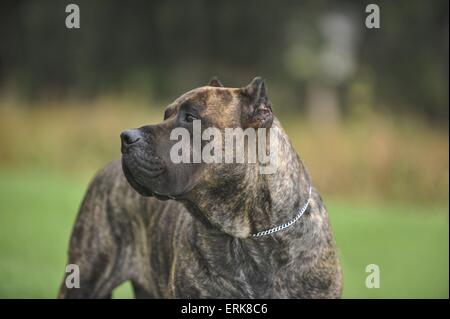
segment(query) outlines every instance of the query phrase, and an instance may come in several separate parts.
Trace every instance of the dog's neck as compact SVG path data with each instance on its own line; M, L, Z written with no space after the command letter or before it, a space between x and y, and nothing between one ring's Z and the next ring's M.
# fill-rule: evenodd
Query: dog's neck
M259 208L260 214L254 214L252 219L254 223L254 227L253 234L257 232L282 225L291 220L305 204L308 200L311 183L308 173L279 122L275 120L274 125L276 130L278 146L278 158L276 164L277 168L273 174L259 175L262 181L260 184L261 189L256 193L266 192L270 194L271 202L271 207L264 207L258 196L255 199L255 207Z
M243 178L241 174L236 176L239 182L230 181L229 173L223 180L206 191L202 189L202 193L197 193L195 202L186 202L186 206L191 213L204 224L205 228L212 233L218 233L223 232L229 235L240 238L250 238L254 233L286 223L293 218L308 199L311 184L309 175L290 142L286 134L277 120L275 120L271 129L275 129L275 136L278 147L277 154L276 169L273 174L261 174L256 164L252 169L246 169ZM275 236L284 237L284 230ZM302 223L297 224L292 226L298 228Z

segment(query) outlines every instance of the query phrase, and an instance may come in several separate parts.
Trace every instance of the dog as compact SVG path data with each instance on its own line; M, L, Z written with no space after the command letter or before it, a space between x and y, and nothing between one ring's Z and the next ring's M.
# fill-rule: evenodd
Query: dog
M114 288L126 281L131 281L136 298L340 298L342 289L342 274L329 220L321 197L313 186L307 171L273 112L264 81L259 76L243 88L226 88L215 78L207 85L187 92L166 107L163 122L126 131L121 134L121 160L113 161L94 177L83 200L71 235L68 263L79 266L80 288L68 288L64 277L58 297L63 298L109 298ZM175 163L170 159L171 150L176 142L170 135L175 128L183 128L190 132L196 120L201 120L202 130L213 126L223 132L226 128L263 129L274 132L266 143L277 142L277 157L273 174L261 174L258 163Z

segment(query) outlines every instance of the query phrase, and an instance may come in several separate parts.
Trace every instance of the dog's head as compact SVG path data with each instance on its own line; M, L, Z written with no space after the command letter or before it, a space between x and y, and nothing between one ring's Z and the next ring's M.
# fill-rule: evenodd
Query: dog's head
M204 183L204 187L208 187L214 177L223 178L231 174L224 171L230 168L225 165L206 164L203 160L199 162L192 159L196 151L195 138L194 126L201 122L201 136L207 128L216 128L222 132L227 128L271 128L273 120L272 109L266 93L265 85L262 79L257 77L250 84L242 88L226 88L216 79L211 80L209 85L195 89L184 94L178 98L166 108L163 122L155 125L148 125L126 131L121 134L121 146L123 171L131 186L143 196L155 196L161 199L176 198L183 198L195 187ZM188 148L174 150L175 144L180 142L172 136L176 129L183 129L189 133ZM174 161L174 154L184 150L188 152L187 157L190 161ZM245 164L238 174L235 168L232 176L237 183L245 174ZM203 152L203 147L209 141L201 140L199 149Z

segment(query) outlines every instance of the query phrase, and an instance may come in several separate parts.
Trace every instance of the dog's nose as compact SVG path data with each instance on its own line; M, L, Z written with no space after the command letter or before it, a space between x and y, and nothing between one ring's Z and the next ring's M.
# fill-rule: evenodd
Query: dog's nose
M142 136L139 130L137 129L132 129L130 130L129 130L122 132L120 136L122 144L122 146L127 146L135 143L139 141L142 137Z

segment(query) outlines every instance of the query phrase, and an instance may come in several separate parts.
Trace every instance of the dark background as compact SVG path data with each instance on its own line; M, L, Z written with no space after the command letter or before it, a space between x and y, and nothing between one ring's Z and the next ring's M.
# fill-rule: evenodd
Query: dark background
M22 97L35 100L45 95L91 97L109 91L114 93L131 90L158 98L172 97L189 85L202 85L212 75L218 75L230 86L245 85L251 75L261 75L269 79L271 85L283 88L283 108L302 108L308 84L317 80L339 89L339 99L349 100L349 86L358 81L371 87L377 103L388 110L413 112L446 126L448 114L448 1L376 1L381 8L381 30L367 29L364 25L366 1L209 1L205 0L187 1L75 1L81 7L81 29L70 31L63 27L66 14L62 14L69 1L3 1L0 5L0 88L13 88L19 90ZM330 47L335 54L345 56L353 66L341 76L334 76L334 71L320 66L320 55ZM300 61L293 61L292 56L301 54ZM346 111L348 103L342 103L342 112Z

